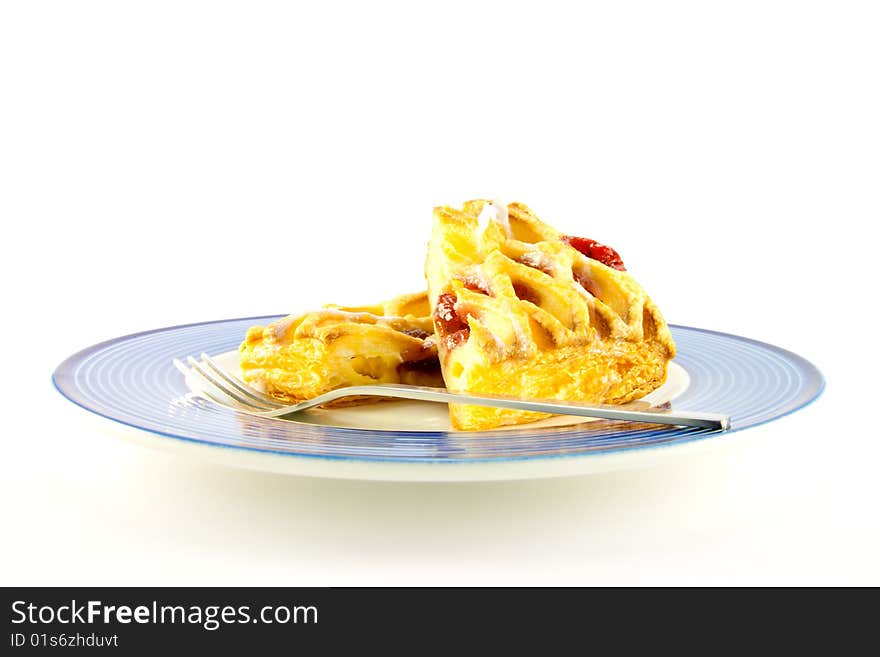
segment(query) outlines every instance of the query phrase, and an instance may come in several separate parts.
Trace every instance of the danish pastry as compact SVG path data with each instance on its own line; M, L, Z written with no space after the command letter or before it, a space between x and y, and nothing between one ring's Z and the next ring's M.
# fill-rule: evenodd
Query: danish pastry
M389 301L371 306L357 307L328 306L320 310L296 316L289 316L264 326L254 326L249 329L239 351L239 361L245 382L282 401L293 403L314 397L340 387L381 383L399 383L443 387L427 296L425 292L395 297ZM349 398L337 404L359 403L375 398Z
M426 265L429 298L441 368L446 386L450 391L495 394L538 399L576 400L594 403L625 403L651 392L665 381L668 361L676 354L671 333L659 310L624 267L622 260L615 250L589 239L567 236L539 220L525 205L515 203L504 206L481 200L467 201L462 208L435 207ZM496 408L451 404L450 415L453 429L482 430L540 419L544 414Z

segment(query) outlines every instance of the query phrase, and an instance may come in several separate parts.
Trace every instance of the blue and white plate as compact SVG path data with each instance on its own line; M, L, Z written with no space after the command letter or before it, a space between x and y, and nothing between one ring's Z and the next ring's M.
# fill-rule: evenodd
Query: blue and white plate
M678 350L667 384L651 396L654 403L670 402L678 409L721 412L732 416L732 430L724 432L605 421L562 418L490 432L457 432L449 430L444 405L415 402L388 402L346 409L313 411L297 421L257 418L199 398L193 384L172 365L172 360L205 352L216 356L231 369L235 369L235 353L248 327L278 319L270 316L192 324L134 334L89 347L65 360L54 373L53 382L64 396L84 408L129 427L123 434L141 443L235 466L292 474L340 478L409 481L477 481L574 475L634 466L709 440L725 440L730 433L776 419L805 406L821 394L824 384L821 374L811 363L789 351L749 339L706 330L671 326Z

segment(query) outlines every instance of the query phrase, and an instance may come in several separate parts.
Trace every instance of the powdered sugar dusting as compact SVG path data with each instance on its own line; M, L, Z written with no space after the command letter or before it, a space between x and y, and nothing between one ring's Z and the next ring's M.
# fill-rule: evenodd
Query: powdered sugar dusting
M493 222L497 223L503 227L508 237L512 237L512 232L510 227L508 213L506 205L498 202L493 201L485 204L478 218L478 225L479 233L482 235L488 227L489 223Z
M533 268L552 276L554 268L551 260L544 254L538 251L524 253L519 259L519 262Z

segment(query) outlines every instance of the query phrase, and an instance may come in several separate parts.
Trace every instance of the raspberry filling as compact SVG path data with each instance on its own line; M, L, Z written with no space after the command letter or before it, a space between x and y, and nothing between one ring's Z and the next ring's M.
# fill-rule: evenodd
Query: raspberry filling
M401 355L401 362L398 366L398 373L415 372L432 373L440 369L439 360L435 341L431 334L416 327L401 331L406 334L421 340L421 344L406 349Z
M398 365L398 372L411 372L434 373L440 369L440 364L436 352L417 360L409 360L402 362Z
M625 266L619 254L612 248L587 238L569 236L565 236L561 239L587 257L598 261L610 267L621 271L625 271Z
M531 287L521 282L513 282L514 294L521 300L528 301L536 305L540 305L540 295Z
M427 339L431 334L417 327L413 327L400 331L407 335L418 339L423 340Z
M595 283L587 276L585 272L575 269L573 272L573 276L576 282L582 286L585 290L595 297L600 297L599 293Z
M492 296L485 282L478 278L473 276L461 278L461 280L465 288L469 290Z
M470 328L465 318L458 313L455 308L457 301L456 295L449 293L444 293L439 296L434 313L434 319L438 335L444 342L447 349L451 350L468 339L470 332Z

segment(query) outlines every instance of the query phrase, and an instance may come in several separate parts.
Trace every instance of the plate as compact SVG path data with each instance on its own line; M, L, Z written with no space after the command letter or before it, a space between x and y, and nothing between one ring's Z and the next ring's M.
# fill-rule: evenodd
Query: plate
M825 383L818 369L802 357L781 348L746 338L697 328L671 326L678 352L665 390L658 391L680 409L721 412L731 416L732 428L727 432L599 420L551 426L533 424L486 432L453 432L436 423L437 409L425 410L424 423L413 426L412 407L404 414L400 402L382 402L368 411L372 419L345 420L319 412L300 422L253 417L205 400L194 394L185 377L173 367L171 360L201 353L223 355L236 350L249 326L271 322L280 315L216 321L165 328L117 338L79 351L60 364L52 377L56 387L67 398L86 409L130 428L121 434L142 444L228 465L296 475L391 481L482 481L576 475L648 464L662 454L680 453L694 445L726 439L731 433L784 416L806 405L820 395Z

